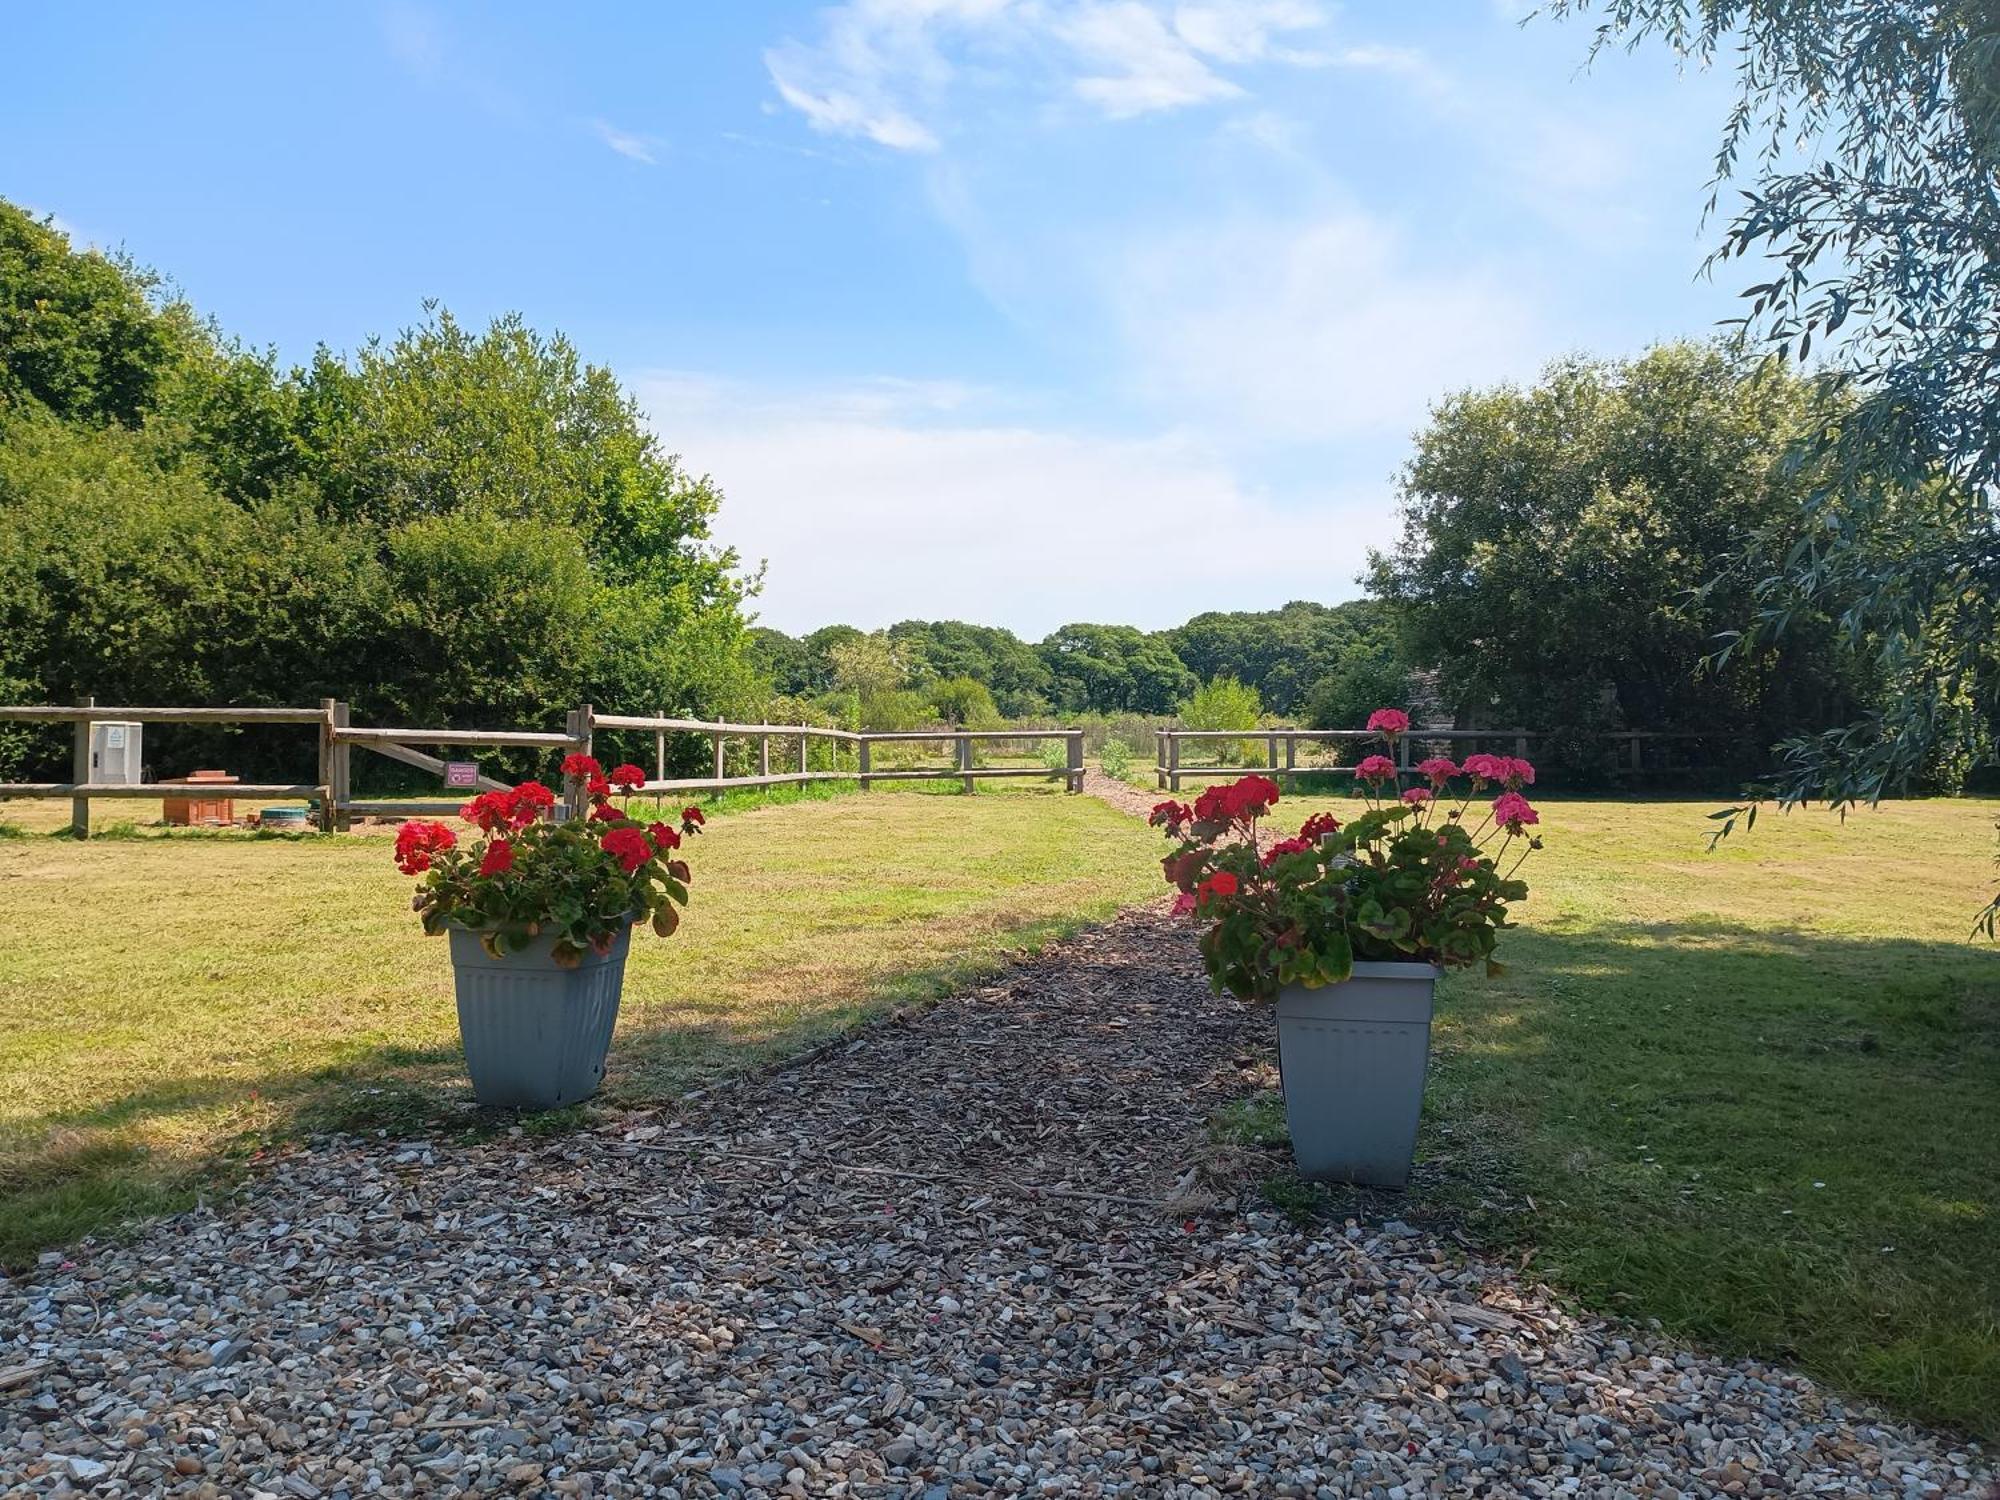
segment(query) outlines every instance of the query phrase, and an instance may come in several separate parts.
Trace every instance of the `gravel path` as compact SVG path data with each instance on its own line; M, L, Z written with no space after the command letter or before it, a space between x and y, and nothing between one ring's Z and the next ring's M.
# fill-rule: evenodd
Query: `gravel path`
M364 1494L1294 1496L1968 1494L1979 1488L1983 1456L1843 1408L1786 1371L1707 1359L1560 1311L1542 1290L1399 1224L1300 1232L1198 1171L1205 1116L1268 1063L1267 1018L1208 996L1185 932L1154 911L1130 914L921 1015L882 1025L802 1066L595 1132L436 1150L424 1142L337 1142L287 1155L232 1201L161 1223L127 1246L87 1246L0 1290L0 1492L348 1497Z

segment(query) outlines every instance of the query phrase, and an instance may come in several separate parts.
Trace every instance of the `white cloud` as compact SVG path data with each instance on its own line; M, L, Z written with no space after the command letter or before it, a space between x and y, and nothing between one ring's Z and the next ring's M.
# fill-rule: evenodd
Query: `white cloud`
M1409 243L1385 222L1357 210L1335 208L1301 220L1251 219L1149 233L1126 242L1102 267L1104 290L1143 393L1190 420L1200 413L1216 430L1296 440L1323 440L1359 434L1405 433L1419 424L1429 401L1453 388L1530 372L1544 351L1531 298L1497 270L1476 263L1447 271L1419 267Z
M657 165L655 152L661 144L657 138L627 131L601 119L592 122L592 128L605 145L618 154L645 165Z
M780 97L820 132L865 138L898 150L932 152L942 146L939 125L953 90L1007 84L1081 101L1109 119L1124 119L1240 97L1245 86L1219 70L1271 65L1366 68L1406 73L1421 59L1416 54L1392 49L1324 45L1331 13L1313 0L1209 0L1175 5L1163 0L852 0L822 11L815 42L789 41L766 52L765 63Z
M1326 489L1309 509L1288 509L1239 479L1218 455L1186 436L1122 437L1069 431L1031 422L987 419L962 407L971 394L961 387L871 381L858 390L768 391L699 376L662 373L632 382L662 441L694 471L711 473L726 493L718 531L751 561L769 560L765 622L795 633L837 620L873 627L912 617L959 618L1007 625L1031 640L1070 620L1128 622L1154 627L1177 623L1196 607L1266 607L1293 597L1348 598L1368 544L1387 541L1386 484L1365 491ZM1203 536L1227 537L1226 546L1202 545Z
M1054 35L1067 45L1085 71L1070 84L1076 96L1098 106L1108 118L1119 119L1240 95L1241 88L1212 72L1195 49L1156 9L1138 0L1111 0L1082 6L1060 16L1051 27Z

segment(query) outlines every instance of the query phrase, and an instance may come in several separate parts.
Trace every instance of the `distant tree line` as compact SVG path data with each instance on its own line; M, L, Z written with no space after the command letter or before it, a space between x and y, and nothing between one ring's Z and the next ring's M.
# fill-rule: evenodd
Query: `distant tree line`
M876 727L908 727L902 720L964 724L1125 714L1167 717L1184 714L1209 683L1228 680L1249 694L1255 713L1302 714L1319 697L1364 699L1396 669L1381 666L1399 661L1391 622L1381 605L1365 600L1330 606L1298 600L1271 612L1206 612L1173 629L1149 632L1127 625L1078 623L1065 626L1031 644L1005 628L955 621L904 621L874 633L838 623L795 638L761 626L750 630L752 658L777 693L792 702L813 701Z
M1176 717L1195 728L1228 729L1279 721L1329 728L1357 727L1376 705L1416 706L1426 722L1555 734L1554 757L1581 769L1613 753L1598 734L1629 729L1713 737L1702 755L1760 761L1777 741L1865 716L1883 691L1864 657L1846 649L1836 600L1824 598L1754 644L1735 634L1756 609L1755 584L1730 568L1746 538L1794 525L1816 475L1790 461L1799 432L1824 416L1822 392L1773 361L1750 359L1721 342L1675 342L1624 360L1573 357L1553 363L1535 384L1456 392L1436 404L1398 483L1400 538L1369 559L1366 598L1335 605L1296 601L1274 611L1208 612L1156 633L1116 624L1071 624L1032 644L997 626L908 620L874 633L836 624L798 638L753 628L752 658L780 693L873 721L959 722L1128 713ZM1930 784L1957 785L1968 763L1934 765Z
M708 540L720 494L661 450L610 373L510 316L474 332L432 306L418 325L345 358L325 348L294 370L232 342L133 263L77 248L52 225L0 200L0 702L68 702L86 692L106 703L311 705L324 696L351 701L358 721L448 727L549 727L578 702L706 716L748 709L761 694L744 652L743 592L734 555ZM149 759L176 773L187 759L225 757L228 768L295 779L304 768L297 733L178 730L149 733ZM0 778L68 778L65 738L46 730L0 730Z
M1530 386L1461 391L1438 402L1399 481L1400 537L1369 561L1364 600L1199 614L1170 630L1074 622L1033 643L985 623L907 620L877 632L835 623L798 638L746 624L747 585L734 555L709 539L720 492L660 449L612 375L511 316L472 331L435 306L398 336L290 369L229 339L131 262L75 247L56 227L0 200L0 701L292 704L342 697L364 722L457 726L548 725L581 700L620 709L904 728L1116 716L1230 730L1273 720L1349 728L1388 702L1463 726L1576 732L1628 729L1714 733L1754 748L1879 714L1887 693L1832 582L1787 606L1783 628L1733 635L1769 598L1739 567L1745 537L1813 556L1803 499L1826 483L1798 444L1843 396L1716 343L1668 343L1629 360L1563 359ZM183 731L148 738L170 773L200 756L252 774L298 775L301 750L279 734ZM60 732L0 727L0 777L61 778L68 754ZM1990 706L1970 692L1958 711L1982 720L1925 768L1932 785L1956 785L1993 739Z

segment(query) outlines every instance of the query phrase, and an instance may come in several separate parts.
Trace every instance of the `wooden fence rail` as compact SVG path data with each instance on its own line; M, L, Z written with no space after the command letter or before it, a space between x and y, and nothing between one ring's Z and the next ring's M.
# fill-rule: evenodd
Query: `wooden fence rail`
M1255 773L1274 777L1323 774L1352 775L1352 767L1299 764L1298 743L1355 741L1383 743L1382 735L1368 730L1315 730L1292 728L1261 728L1243 731L1159 729L1156 776L1159 789L1180 791L1183 778L1207 779ZM1518 729L1412 729L1398 738L1394 755L1399 771L1407 771L1432 748L1470 741L1503 744L1511 754L1526 758L1532 743L1557 738L1565 741L1596 740L1624 745L1619 769L1628 774L1654 774L1644 765L1644 747L1651 742L1690 741L1742 741L1740 734L1691 731L1534 731ZM1266 745L1266 764L1188 763L1182 759L1182 745L1212 742L1253 743L1261 741Z
M589 753L597 730L654 732L654 775L639 787L640 792L711 792L839 780L858 781L864 791L878 781L958 779L969 793L979 779L1030 776L1062 780L1070 792L1082 791L1083 731L1074 729L1003 731L853 731L806 725L779 725L596 713L589 704L569 712L563 731L435 729L352 725L347 703L327 698L316 708L131 707L99 705L87 698L72 706L0 706L0 721L75 725L74 769L71 782L0 783L0 798L60 798L72 801L72 834L88 838L90 800L97 798L156 798L182 795L182 783L101 783L90 780L91 725L101 722L318 726L318 780L308 783L213 783L214 794L250 798L310 797L318 801L320 826L328 831L349 826L356 815L450 815L467 796L359 799L352 795L352 751L357 748L443 776L447 762L416 747L521 747ZM1062 767L976 765L972 746L983 741L1041 742L1061 739L1067 746ZM670 734L700 734L712 740L712 776L675 778L667 776ZM924 745L951 746L949 766L874 766L876 745ZM754 743L757 770L749 774L729 774L727 745L736 739ZM814 740L830 746L829 767L813 769L811 749ZM571 790L560 812L579 815L585 799L581 790ZM787 759L796 751L796 768L774 768L773 742ZM478 774L476 789L503 789L506 783ZM851 765L841 764L851 747Z

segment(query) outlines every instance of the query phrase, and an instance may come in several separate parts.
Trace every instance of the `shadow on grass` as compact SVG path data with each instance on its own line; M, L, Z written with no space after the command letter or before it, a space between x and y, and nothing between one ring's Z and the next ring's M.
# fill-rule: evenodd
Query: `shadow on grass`
M1842 1389L1888 1402L1907 1415L1990 1437L2000 1435L2000 1023L2000 953L1969 945L1772 930L1714 917L1672 924L1612 923L1523 929L1510 943L1508 977L1490 982L1455 973L1443 989L1414 1208L1464 1224L1490 1244L1535 1257L1533 1265L1598 1309L1648 1319L1717 1348L1794 1362Z
M171 1077L87 1108L48 1111L10 1124L0 1135L0 1268L30 1266L41 1249L189 1206L205 1191L227 1186L274 1146L316 1135L347 1134L470 1142L517 1128L538 1135L579 1128L610 1108L639 1107L786 1061L895 1011L927 1005L1091 924L1076 919L1050 918L1004 924L1009 947L1002 953L905 969L789 1009L757 1013L731 1021L706 1019L684 1007L649 1004L627 989L603 1092L582 1106L533 1114L479 1107L472 1097L459 1045L367 1047L313 1068ZM156 1151L149 1142L190 1118L210 1122L194 1147Z
M1658 1324L1713 1349L1796 1364L1839 1390L1882 1402L1902 1415L1990 1439L2000 1437L2000 1034L2000 952L1968 945L1784 931L1706 917L1676 924L1617 923L1524 929L1511 940L1508 977L1494 982L1454 972L1441 992L1424 1125L1410 1191L1398 1194L1305 1182L1291 1166L1278 1096L1261 1090L1214 1117L1210 1135L1271 1204L1297 1221L1401 1218L1518 1260L1597 1311Z

